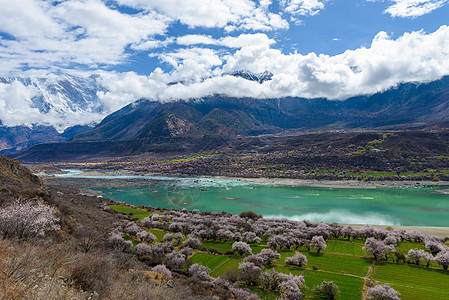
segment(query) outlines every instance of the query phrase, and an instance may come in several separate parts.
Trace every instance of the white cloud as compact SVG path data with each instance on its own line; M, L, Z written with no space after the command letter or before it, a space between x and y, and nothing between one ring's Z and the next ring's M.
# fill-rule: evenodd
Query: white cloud
M187 1L181 0L150 1L146 0L117 0L119 4L139 9L143 9L149 11L153 10L177 20L191 27L215 27L226 28L229 32L236 29L257 30L262 30L283 29L288 28L288 24L280 15L269 12L268 7L271 2L266 0L260 2L259 4L250 0L191 0Z
M86 0L82 1L70 0L53 5L47 1L40 1L22 0L12 1L0 0L0 32L9 34L14 39L2 39L0 45L0 60L9 63L0 65L0 72L6 73L15 70L22 70L24 66L32 68L52 68L56 70L75 64L87 65L93 67L104 64L111 65L123 62L126 58L125 50L127 46L140 45L150 40L152 35L164 33L171 19L153 12L140 13L131 15L122 13L105 5L103 2L95 0Z
M435 32L428 34L421 31L408 33L395 40L383 32L378 33L368 48L363 47L334 56L311 54L303 55L298 53L284 54L280 50L270 48L269 45L245 46L232 53L207 52L198 48L166 54L164 60L173 64L174 72L164 75L165 82L174 81L181 78L194 78L198 79L213 75L217 75L238 70L247 70L257 74L269 69L274 75L272 80L259 84L230 76L217 76L202 81L198 80L188 85L179 84L153 90L150 96L160 100L200 97L216 93L232 96L267 97L278 97L293 96L310 98L325 97L332 99L345 99L349 97L364 94L372 94L403 82L435 80L449 73L449 26L443 26ZM202 74L196 78L194 74ZM197 61L201 62L198 66Z
M178 37L176 40L177 44L182 45L217 45L226 47L231 48L240 48L248 46L252 46L269 45L276 43L275 40L269 38L266 34L262 33L257 33L253 34L242 34L235 37L231 36L227 36L219 39L215 39L210 36L202 35L189 35Z
M327 0L281 0L281 4L283 7L285 12L291 15L293 20L297 22L300 21L299 17L306 16L311 16L315 15L324 8L324 4Z
M443 6L448 3L448 0L390 0L388 1L394 3L388 7L384 12L389 14L393 17L401 17L405 18L409 17L414 18L427 14ZM371 2L380 1L385 1L383 0L367 0Z

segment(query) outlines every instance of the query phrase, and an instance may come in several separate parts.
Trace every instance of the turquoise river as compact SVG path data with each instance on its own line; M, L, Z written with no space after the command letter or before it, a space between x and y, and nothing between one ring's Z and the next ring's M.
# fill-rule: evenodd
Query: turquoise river
M356 189L342 188L341 189L259 184L230 180L203 178L187 178L156 176L83 176L82 172L72 171L58 177L109 178L142 178L158 180L157 186L98 189L104 197L136 205L180 209L184 208L218 212L225 211L236 214L246 210L252 210L265 217L286 218L296 220L303 220L357 224L395 225L416 226L449 227L449 195L436 192L445 187Z

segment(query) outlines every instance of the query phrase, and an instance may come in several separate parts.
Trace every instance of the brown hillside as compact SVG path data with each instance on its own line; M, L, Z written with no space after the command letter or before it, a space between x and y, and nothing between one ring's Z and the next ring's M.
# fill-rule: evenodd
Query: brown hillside
M0 155L0 186L11 185L19 185L32 188L42 186L42 182L39 177L32 174L30 170L23 166L16 160Z

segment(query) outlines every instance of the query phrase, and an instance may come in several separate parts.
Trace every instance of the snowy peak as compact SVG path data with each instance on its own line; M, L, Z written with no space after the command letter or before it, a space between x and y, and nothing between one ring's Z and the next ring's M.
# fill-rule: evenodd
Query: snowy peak
M86 78L63 74L65 75L53 75L46 77L0 77L0 83L10 85L19 83L28 88L34 93L31 99L31 107L38 108L41 113L47 113L51 110L61 113L69 111L76 112L87 112L100 113L102 110L101 102L97 95L97 92L103 90L97 80L100 75L92 75Z
M272 80L273 74L267 70L263 72L258 74L254 74L254 73L248 71L240 70L241 71L237 71L223 74L224 75L228 75L236 77L240 77L246 79L246 80L255 81L261 84L266 81Z

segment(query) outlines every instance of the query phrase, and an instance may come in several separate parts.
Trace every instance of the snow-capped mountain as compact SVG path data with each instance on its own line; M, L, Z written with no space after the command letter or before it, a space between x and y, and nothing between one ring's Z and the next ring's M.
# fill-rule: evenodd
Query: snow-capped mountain
M63 114L69 111L76 112L83 112L102 113L102 104L96 92L104 90L99 83L99 75L92 75L86 78L64 74L60 75L51 75L47 77L0 77L0 83L8 85L21 84L34 92L31 98L32 107L37 108L42 113L48 113L51 109Z
M102 103L96 93L105 89L100 85L99 75L92 75L86 78L64 74L52 75L45 77L0 77L0 152L6 153L25 149L34 144L45 142L59 142L67 140L74 134L79 133L91 128L83 125L94 125L100 121L105 114ZM78 128L76 131L71 128Z
M272 80L273 74L267 70L261 73L257 74L252 73L252 72L241 70L233 72L229 73L222 74L225 75L229 75L246 79L246 80L255 81L261 84L266 81Z

